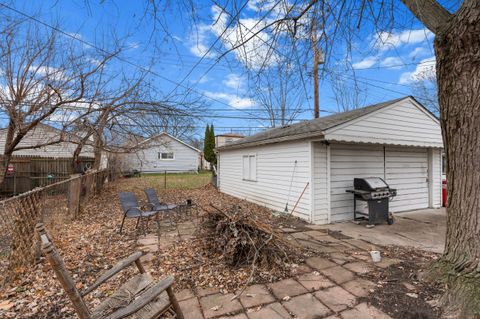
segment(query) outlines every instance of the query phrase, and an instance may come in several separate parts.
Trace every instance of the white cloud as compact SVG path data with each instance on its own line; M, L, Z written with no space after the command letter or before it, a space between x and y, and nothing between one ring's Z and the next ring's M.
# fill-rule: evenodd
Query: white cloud
M99 66L102 62L101 60L94 58L90 58L88 59L91 64L95 66Z
M241 76L237 74L233 74L233 73L227 75L225 80L222 81L223 84L228 87L234 89L241 89L244 85L244 83L245 79Z
M65 81L69 78L65 75L65 69L59 69L54 67L48 66L36 66L34 65L30 67L29 71L33 73L37 76L48 78L49 81Z
M227 15L218 6L213 6L212 9L214 23L211 27L212 31L217 37L221 37L223 43L227 50L233 50L237 60L244 64L247 68L256 69L273 65L279 61L279 57L275 52L271 50L269 43L271 39L270 35L266 31L259 31L264 29L269 22L268 19L259 20L250 18L243 19L239 19L239 22L232 26L227 27L228 23Z
M426 41L434 35L431 31L424 29L417 29L415 30L407 30L400 32L379 32L374 38L374 46L381 50L388 50L403 45L407 45L420 43Z
M403 61L398 57L386 57L380 62L380 66L392 68L400 68L403 63Z
M80 33L72 32L67 32L68 35L76 39L82 39L82 35Z
M199 84L207 83L209 80L208 76L207 75L203 75L198 81Z
M245 108L249 108L255 105L255 101L249 98L243 98L235 94L231 94L219 92L211 92L207 91L206 90L205 95L211 98L226 101L231 107L241 109Z
M429 53L429 52L426 48L422 47L418 47L414 49L414 50L409 53L409 57L413 59L415 59L420 56L423 56Z
M353 63L352 66L354 69L358 69L367 68L371 67L377 63L378 58L374 56L370 56L356 63Z
M141 45L137 42L132 41L132 42L127 43L128 50L129 49L138 49L140 46Z
M435 57L431 57L421 61L416 67L415 71L409 72L405 72L401 74L399 80L399 84L408 84L421 81L427 78L435 76L436 71L435 70Z
M211 58L215 57L215 53L211 51L208 51L209 47L208 43L208 39L211 32L212 31L211 26L204 24L199 24L191 34L188 38L188 43L190 47L190 52L194 55L198 57L202 57Z

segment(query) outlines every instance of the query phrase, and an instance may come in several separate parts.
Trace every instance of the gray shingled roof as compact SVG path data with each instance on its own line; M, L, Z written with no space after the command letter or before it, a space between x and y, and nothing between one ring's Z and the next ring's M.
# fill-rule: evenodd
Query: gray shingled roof
M372 105L346 112L339 113L320 118L284 126L283 127L270 129L228 144L228 145L220 147L217 150L223 150L271 143L295 140L310 137L322 137L326 130L368 114L410 97L404 97L396 99Z

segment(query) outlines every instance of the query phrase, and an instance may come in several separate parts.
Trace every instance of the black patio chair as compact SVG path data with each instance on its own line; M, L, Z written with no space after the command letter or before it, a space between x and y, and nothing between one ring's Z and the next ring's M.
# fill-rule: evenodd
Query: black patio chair
M120 233L122 233L124 222L126 218L137 218L136 228L138 227L139 223L142 218L148 218L159 213L155 210L150 210L146 211L142 209L134 193L130 192L120 192L119 195L120 202L124 213L120 229Z
M156 211L169 211L173 210L177 208L177 204L168 204L160 202L160 201L154 188L147 188L143 190L147 196L148 204L151 210Z

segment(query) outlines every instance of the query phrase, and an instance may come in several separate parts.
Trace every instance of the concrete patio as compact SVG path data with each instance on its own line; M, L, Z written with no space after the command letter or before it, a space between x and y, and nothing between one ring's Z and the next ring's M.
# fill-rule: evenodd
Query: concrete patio
M216 287L189 289L175 291L186 319L250 319L258 319L267 318L272 319L295 318L309 319L326 318L353 318L357 319L368 318L392 318L379 309L360 300L376 290L377 284L361 277L375 268L384 268L402 262L398 259L384 258L378 263L372 263L368 250L377 249L374 245L361 240L348 238L340 239L330 236L326 229L314 229L300 230L288 228L283 228L284 236L294 244L308 247L318 252L318 256L307 259L305 264L298 265L295 274L290 278L266 284L257 284L249 286L237 297L238 292L228 292ZM139 248L150 253L145 256L147 268L152 266L150 262L158 250L182 240L190 240L195 229L195 223L185 222L177 225L175 229L162 234L160 246L154 233L138 239Z
M367 229L364 224L357 224L351 221L344 222L315 227L318 229L327 229L340 232L345 235L354 238L381 245L395 245L416 248L437 253L442 253L444 249L446 230L446 211L444 207L439 209L429 209L412 211L395 214L395 223L389 226L388 224L378 225L373 228Z

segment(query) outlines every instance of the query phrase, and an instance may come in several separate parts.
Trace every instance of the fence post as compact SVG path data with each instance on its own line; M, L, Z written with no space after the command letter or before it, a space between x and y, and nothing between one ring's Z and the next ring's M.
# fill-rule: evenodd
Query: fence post
M73 179L71 180L69 184L68 195L68 211L71 218L73 219L77 218L80 206L81 185L81 181L80 174L76 174L78 175L72 175Z
M93 188L93 178L95 177L95 173L89 172L85 175L85 200L89 200L92 195L93 191L92 186Z

